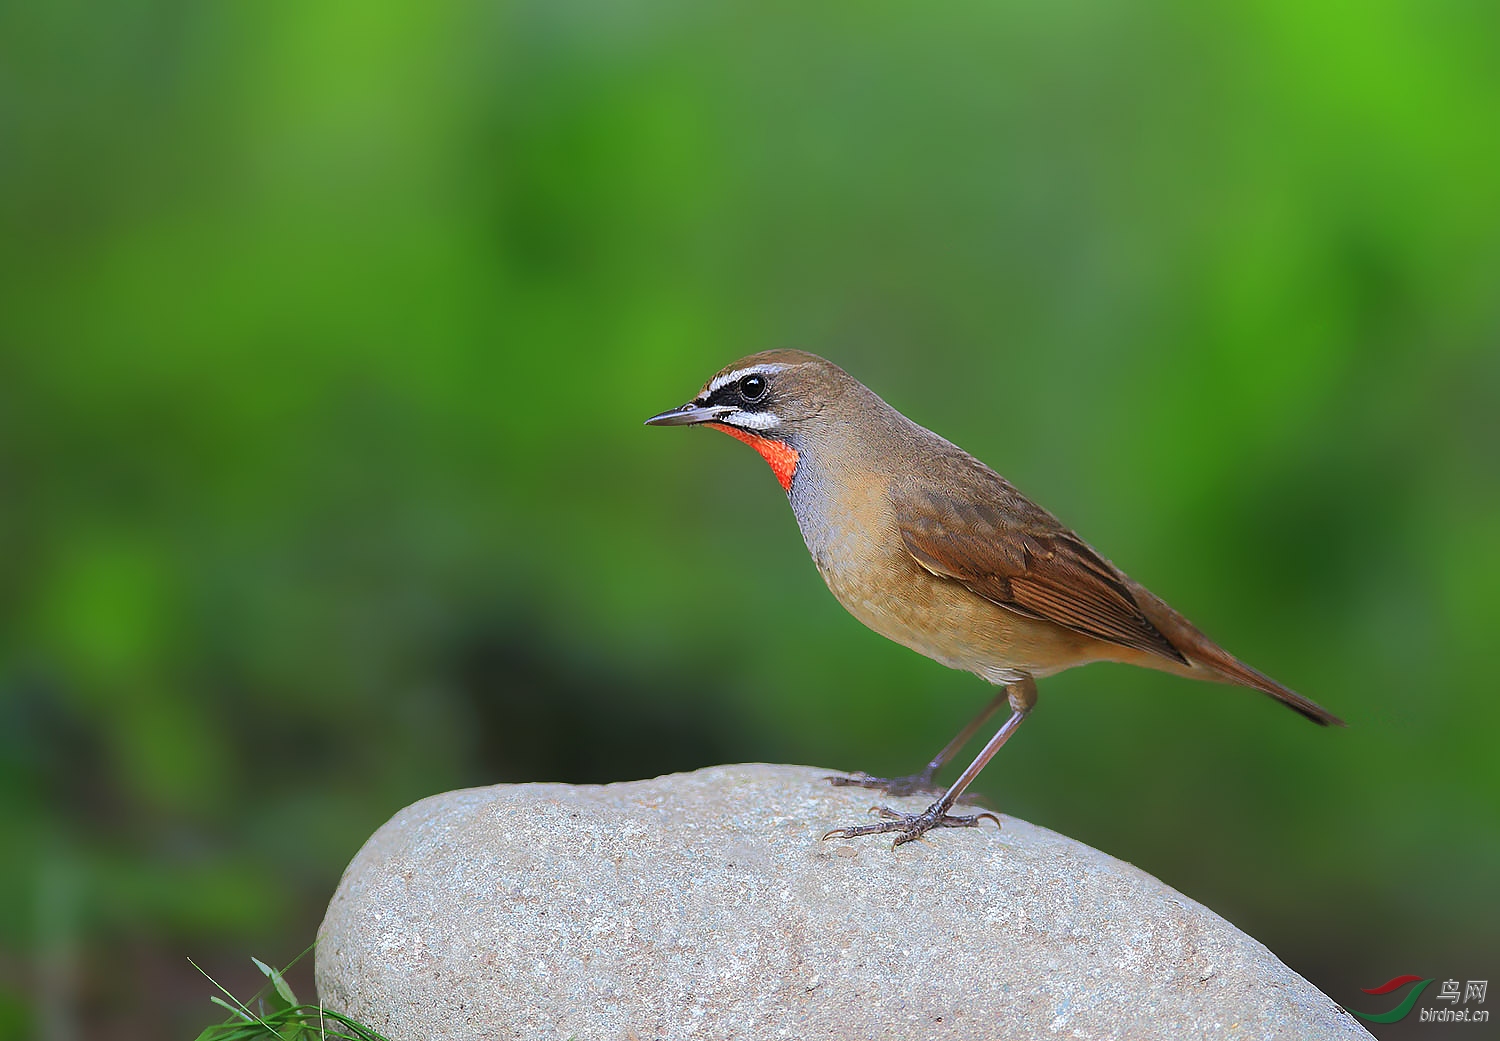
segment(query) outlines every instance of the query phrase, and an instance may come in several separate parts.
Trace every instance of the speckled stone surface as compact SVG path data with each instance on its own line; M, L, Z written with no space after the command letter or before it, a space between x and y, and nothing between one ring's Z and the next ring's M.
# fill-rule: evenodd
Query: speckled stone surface
M1198 904L1128 864L1047 830L1004 816L1004 829L942 830L892 852L888 838L819 841L825 829L865 820L875 792L827 785L825 769L743 764L605 787L535 784L467 790L431 797L401 811L372 837L348 867L319 932L315 969L321 1000L400 1041L423 1039L829 1038L1320 1039L1370 1037L1357 1022L1258 943ZM925 799L890 800L917 811Z

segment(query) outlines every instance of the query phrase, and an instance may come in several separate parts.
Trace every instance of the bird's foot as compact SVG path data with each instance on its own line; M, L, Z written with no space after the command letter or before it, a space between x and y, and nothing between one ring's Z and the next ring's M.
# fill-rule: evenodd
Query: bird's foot
M834 829L824 834L823 841L833 837L852 838L875 834L897 832L892 848L919 838L928 831L937 828L978 827L982 819L989 819L1000 829L1001 823L997 815L988 811L970 815L950 815L939 808L937 803L918 814L904 814L884 805L873 809L883 820L876 823Z
M862 772L855 772L848 775L829 775L825 779L835 786L854 786L882 791L894 797L901 797L913 795L925 795L940 796L947 790L933 781L935 771L928 770L919 773L892 778L875 777ZM982 796L975 792L966 792L957 799L959 805L984 805Z
M883 791L892 796L899 797L913 795L941 795L945 790L934 783L934 771L929 770L918 773L894 778L875 777L862 772L855 772L848 775L830 775L825 779L835 786L855 786Z

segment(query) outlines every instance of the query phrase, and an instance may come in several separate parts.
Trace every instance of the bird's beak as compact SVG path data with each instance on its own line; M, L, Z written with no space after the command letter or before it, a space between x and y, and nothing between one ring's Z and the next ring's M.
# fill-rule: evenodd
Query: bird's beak
M688 402L680 407L660 413L645 420L645 425L670 426L699 424L713 421L736 411L733 406L699 406L692 402Z

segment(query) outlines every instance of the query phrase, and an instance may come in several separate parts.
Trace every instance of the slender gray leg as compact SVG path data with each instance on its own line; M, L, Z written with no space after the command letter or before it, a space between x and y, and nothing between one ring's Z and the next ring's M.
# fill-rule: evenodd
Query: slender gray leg
M933 782L938 770L969 742L973 736L1008 700L1007 690L1002 689L919 773L893 778L879 778L861 772L846 776L834 775L826 778L835 786L856 786L881 790L892 796L903 796L915 794L939 794L944 790Z
M919 814L904 814L885 806L876 808L882 820L877 823L833 829L822 836L825 840L834 836L849 838L881 833L897 832L893 847L912 841L935 828L958 827L977 827L981 820L988 818L1000 826L999 818L991 812L955 816L947 814L984 767L1027 717L1036 702L1036 688L1033 680L1029 678L1007 685L1006 692L1012 714L943 796Z

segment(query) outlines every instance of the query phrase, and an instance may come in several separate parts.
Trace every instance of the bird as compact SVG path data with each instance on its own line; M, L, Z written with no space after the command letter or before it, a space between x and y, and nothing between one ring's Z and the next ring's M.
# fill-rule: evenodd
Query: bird
M951 813L981 771L1035 709L1038 679L1090 662L1113 661L1260 691L1321 725L1346 725L1336 715L1237 659L983 462L908 418L834 363L804 350L776 349L745 356L715 373L692 400L644 420L649 426L703 426L728 434L761 454L786 493L807 548L830 591L846 610L873 631L948 667L971 672L1001 689L977 716L916 774L888 779L858 773L829 780L897 795L940 794L919 814L878 805L874 822L829 830L823 839L894 833L893 848L940 828L977 827L995 813ZM967 768L945 789L933 784L937 772L1004 706L1010 714Z

